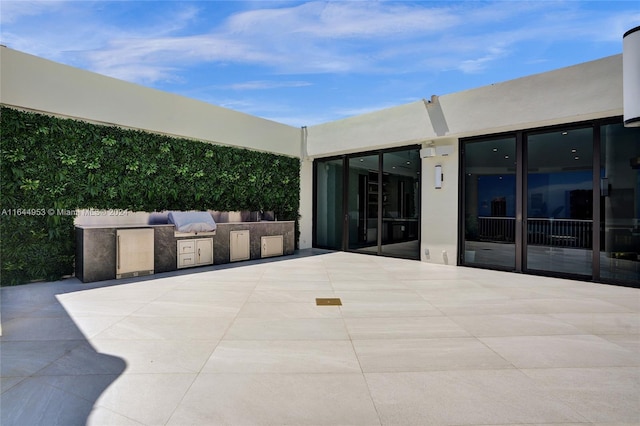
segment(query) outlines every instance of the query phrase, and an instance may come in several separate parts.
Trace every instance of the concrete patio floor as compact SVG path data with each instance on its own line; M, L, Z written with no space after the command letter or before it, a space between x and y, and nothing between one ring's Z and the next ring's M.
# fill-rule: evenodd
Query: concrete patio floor
M467 268L425 264L414 261L338 252L223 268L196 269L142 279L83 284L74 279L0 289L2 332L0 343L2 387L0 414L1 425L399 425L640 424L640 290L636 289ZM343 306L315 306L316 297L340 297Z

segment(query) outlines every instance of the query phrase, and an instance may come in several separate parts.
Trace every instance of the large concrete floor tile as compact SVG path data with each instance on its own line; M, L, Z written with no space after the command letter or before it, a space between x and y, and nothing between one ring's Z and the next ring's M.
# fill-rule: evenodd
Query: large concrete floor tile
M621 367L640 366L640 358L634 353L597 336L589 335L564 335L560 336L525 336L503 337L483 337L479 339L486 345L519 368L588 367Z
M544 369L522 370L525 374L535 380L544 391L558 400L564 402L592 422L625 423L640 424L640 368L576 368L560 369L553 369Z
M396 339L374 340L354 340L353 344L363 372L399 372L445 370L499 369L513 368L514 366L474 338L441 338L439 339Z
M39 377L26 379L0 395L0 423L4 426L43 426L58 425L62 426L73 425L83 425L91 412L94 402L95 395L76 396L48 383L46 378Z
M44 317L22 317L7 321L2 323L3 333L3 341L10 341L51 340L54 335L56 340L78 340L86 338L76 325L72 318L67 316L50 318Z
M250 292L242 290L225 290L213 288L196 290L196 291L188 289L179 288L168 291L164 294L156 299L154 300L157 302L182 302L186 303L193 302L238 302L242 303L248 299Z
M375 405L383 424L388 425L461 425L514 424L581 422L586 421L581 415L565 404L556 400L536 386L536 382L517 370L496 370L494 371L461 371L406 373L393 374L387 373L375 373L365 374Z
M397 303L425 303L416 290L399 288L401 289L385 290L351 291L335 291L336 296L341 298L344 305L351 303L384 303L388 304Z
M215 301L217 302L205 301L177 302L172 301L153 301L135 312L134 316L164 317L162 316L173 317L203 317L226 318L231 318L235 317L244 303L241 301Z
M430 303L419 296L416 291L408 289L398 289L396 290L360 291L335 291L336 297L340 298L342 302L341 311L345 318L364 317L404 317L427 316L439 316L443 314L434 307Z
M44 317L49 318L64 317L69 316L67 312L57 299L53 298L48 303L38 304L33 304L26 301L20 303L12 304L5 302L0 307L0 317L4 323L7 321L19 318L35 318Z
M71 279L61 281L44 283L37 283L32 285L10 286L0 288L0 306L3 310L8 307L27 307L31 308L40 307L50 304L55 301L56 296L69 292L74 292L84 288L78 279Z
M501 298L499 299L473 300L439 299L434 299L430 300L431 304L445 315L454 316L473 315L488 315L511 314L533 314L537 313L535 309L529 305L527 300L516 300Z
M510 298L502 293L498 290L490 289L479 287L468 287L442 288L424 289L416 290L419 295L430 302L445 301L453 300L458 302L467 301L487 301L506 300Z
M584 295L588 297L603 298L607 298L611 297L616 298L622 298L629 299L635 302L638 307L640 307L640 289L631 287L626 287L597 283L579 283L579 285L575 286L575 294L580 295Z
M364 291L368 292L372 291L397 290L409 290L409 287L398 281L373 281L369 282L360 280L355 280L345 281L335 280L331 282L333 290L337 292Z
M262 276L261 281L275 281L295 283L295 282L314 281L320 281L329 282L329 274L324 271L317 271L292 270L288 271L279 271L267 272Z
M554 317L573 325L577 328L593 334L636 334L640 340L640 313L586 313L582 314L578 313L576 314L550 314Z
M442 312L427 302L425 301L386 303L382 301L378 302L344 302L340 309L344 318L359 318L406 317L441 316Z
M355 271L353 269L349 270L331 270L327 272L331 281L337 280L362 281L392 281L397 278L391 273L379 272L373 271L369 269L361 271Z
M61 297L60 302L71 316L125 316L133 313L145 306L147 302L134 302L119 300L107 300L103 301L93 297L82 300L73 299L69 300Z
M127 366L125 361L121 357L100 353L88 342L83 342L69 351L46 367L34 374L41 376L64 376L87 375L114 375L121 374Z
M336 297L334 293L330 288L322 291L318 290L300 290L296 289L284 290L272 290L256 289L251 295L247 302L252 303L283 303L287 302L302 303L315 303L315 298L332 298Z
M205 373L361 373L360 367L351 343L347 341L241 341L224 341L219 344L201 371Z
M532 299L526 302L538 313L625 313L632 312L632 310L623 306L605 301L596 299L575 297L573 298L564 298Z
M121 415L103 407L94 407L89 416L86 423L87 426L115 426L113 425L122 426L144 426L144 424Z
M471 279L416 279L414 280L404 280L400 281L400 284L407 288L425 291L441 289L473 288L481 288L481 286Z
M635 296L621 297L616 296L614 297L601 296L600 300L627 308L631 312L640 313L640 289L634 289L639 293ZM614 292L611 293L614 294Z
M9 377L23 377L30 376L41 370L75 348L85 343L85 340L60 340L38 341L3 341L0 344L0 370L2 378Z
M523 274L516 274L507 272L483 270L475 276L475 280L484 287L491 288L516 288L520 287L533 288L541 288L545 287L552 288L571 288L580 286L577 281L548 277Z
M0 393L3 393L12 387L16 385L27 378L24 376L22 377L2 377L0 381Z
M360 374L200 374L169 421L167 425L205 424L218 425L380 425L379 420L364 379Z
M238 318L331 318L341 318L341 313L338 306L320 306L316 305L315 300L302 303L293 303L289 302L285 303L246 303L238 314Z
M449 318L471 334L479 337L502 336L524 336L569 334L574 335L583 333L583 331L561 320L545 314L506 314L502 315L476 315L450 316Z
M620 335L618 334L614 335L599 335L597 336L618 345L626 349L636 353L640 356L640 336L636 335Z
M322 281L316 280L312 277L310 278L293 282L289 280L284 281L282 280L271 280L263 279L256 285L256 290L263 291L293 291L297 290L308 291L312 291L331 292L333 289L331 283L326 280Z
M170 340L109 340L93 339L92 344L100 353L112 355L123 359L126 364L126 373L193 373L199 371L212 353L218 341Z
M88 339L92 338L125 318L125 316L93 316L87 314L83 315L75 315L71 316L73 321L84 337Z
M217 280L213 280L209 278L202 280L198 280L194 279L182 282L180 286L175 288L185 291L193 291L198 292L203 291L207 291L211 289L220 290L241 291L251 293L258 283L257 280L253 281L237 281L230 279L225 281Z
M284 319L242 318L237 318L224 336L224 340L348 340L349 338L343 320L331 318L306 318Z
M448 337L466 337L471 335L448 317L440 316L426 316L428 317L372 318L345 318L345 323L350 336L352 340L371 339L400 339L423 338Z
M196 374L128 374L118 378L99 398L95 404L99 407L103 407L123 416L146 425L161 425L166 423L194 381Z
M231 323L232 318L198 317L194 318L188 317L160 317L128 316L95 336L96 339L109 340L220 340Z
M153 282L137 282L125 284L114 285L84 290L80 286L76 292L67 293L57 296L61 301L70 302L112 301L133 302L148 302L157 298L177 285L175 282L169 285L164 285L159 281L154 280Z
M183 282L187 282L193 279L196 279L200 281L205 280L210 280L213 284L217 281L232 281L253 282L257 283L261 278L265 270L265 265L252 265L239 267L234 265L234 267L230 267L227 269L222 269L203 273L202 276L194 277L190 274L184 277Z

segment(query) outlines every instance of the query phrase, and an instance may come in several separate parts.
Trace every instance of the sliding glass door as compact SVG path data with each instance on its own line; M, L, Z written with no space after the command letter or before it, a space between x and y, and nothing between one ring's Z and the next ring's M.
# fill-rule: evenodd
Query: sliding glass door
M314 234L316 247L344 250L414 259L419 259L420 166L419 147L393 150L362 154L355 154L336 159L315 160L315 227Z
M592 276L593 193L593 127L585 128L542 133L529 135L527 139L528 161L527 165L527 247L527 269L533 270Z
M378 225L380 198L384 191L380 189L379 178L379 154L348 158L348 214L349 218L348 237L348 250L378 253Z
M343 239L343 172L344 168L342 159L335 159L331 160L323 160L315 162L315 211L314 234L315 240L314 245L318 247L338 250L342 249Z
M382 191L379 199L382 204L381 209L381 253L392 256L406 258L419 259L419 213L420 200L419 183L421 164L418 149L382 153L382 178L378 186Z
M459 257L461 264L547 275L576 276L606 282L640 284L640 128L624 128L619 117L563 126L468 139L461 142L460 249Z
M600 264L601 276L606 279L628 281L640 283L640 129L625 129L622 124L609 124L601 127L600 208L600 236Z
M484 140L466 144L464 148L464 185L465 189L464 204L465 230L463 261L467 264L477 264L509 269L515 268L516 251L515 242L516 214L516 137L509 137Z

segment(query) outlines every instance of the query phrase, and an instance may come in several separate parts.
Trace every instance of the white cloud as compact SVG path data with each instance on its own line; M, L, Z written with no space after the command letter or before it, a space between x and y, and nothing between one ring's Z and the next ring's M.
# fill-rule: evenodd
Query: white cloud
M431 33L437 33L460 23L461 17L456 15L450 8L416 7L400 2L385 3L381 2L371 2L349 1L345 2L311 2L288 8L254 10L237 14L229 19L227 25L230 32L250 35L271 33L275 35L313 37L332 39L355 38L370 38L379 39L383 37Z
M0 4L0 24L9 24L15 22L21 18L26 17L42 15L43 14L56 12L67 1L57 1L53 0L47 1L37 1L17 0L7 1L3 0Z
M141 20L141 24L125 26L103 17L96 7L105 7L103 2L10 2L2 2L2 21L10 24L35 22L28 19L38 16L56 24L57 30L44 31L36 26L30 30L10 25L3 29L3 42L11 47L122 79L149 84L162 81L183 81L179 76L189 67L206 63L218 65L241 64L262 66L268 72L284 74L335 73L379 74L424 71L456 70L466 73L480 73L490 68L494 62L518 53L521 43L532 42L552 44L560 40L607 40L620 39L623 29L640 20L640 15L613 13L606 16L585 9L578 2L398 2L356 1L289 3L254 2L250 9L226 17L219 15L216 2L204 2L193 5L168 2L172 13L154 14L153 21ZM237 84L236 90L269 88L268 83L257 81ZM194 23L198 23L197 32L191 29Z
M489 63L500 58L504 57L508 54L507 50L501 47L496 46L489 47L484 55L478 58L465 60L461 62L458 68L465 73L477 73L482 71L488 67Z
M236 83L221 87L234 90L260 90L282 88L289 88L311 86L312 83L304 81L274 81L259 80L255 81L249 81L240 83Z

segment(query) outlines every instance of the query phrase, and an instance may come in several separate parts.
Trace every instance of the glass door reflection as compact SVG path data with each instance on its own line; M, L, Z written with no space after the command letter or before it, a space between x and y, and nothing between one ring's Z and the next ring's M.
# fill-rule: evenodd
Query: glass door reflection
M349 158L348 169L348 249L372 253L378 253L379 226L378 221L380 204L385 194L385 184L379 172L379 154Z
M344 220L343 205L343 190L344 170L342 158L332 160L318 160L316 168L316 177L315 181L316 189L316 212L315 210L316 223L315 236L316 240L315 245L322 248L341 250L343 247L343 224Z
M600 276L606 279L640 283L640 128L626 128L621 124L609 124L601 127L601 161L600 180L601 184L600 197L601 220L600 239Z
M464 252L463 259L465 264L472 264L494 266L511 269L515 268L516 250L515 241L516 217L516 138L510 137L466 143L464 150L464 172L465 184L464 207L465 216L464 233Z
M406 150L383 153L382 181L378 187L382 189L379 199L381 206L381 253L401 258L419 259L419 218L418 213L420 202L419 180L420 176L420 159L418 149Z
M578 129L529 135L527 139L528 147L527 198L527 269L532 270L547 271L592 276L593 192L593 128Z

